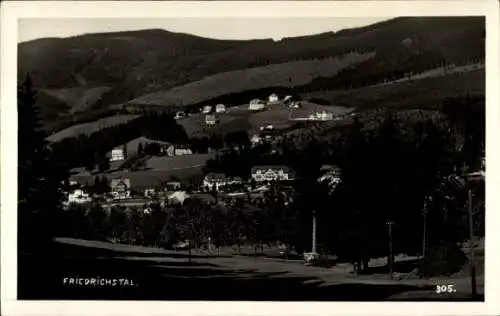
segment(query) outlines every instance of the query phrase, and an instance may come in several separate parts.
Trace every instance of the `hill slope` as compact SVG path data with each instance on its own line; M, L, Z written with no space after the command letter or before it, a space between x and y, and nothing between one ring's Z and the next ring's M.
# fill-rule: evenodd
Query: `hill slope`
M98 99L100 108L128 101L150 93L164 91L220 73L277 64L314 59L318 60L344 56L349 53L374 54L374 57L335 74L317 73L321 78L311 78L310 74L304 75L309 80L316 80L315 85L324 89L349 80L362 85L364 78L380 79L389 76L396 76L409 67L424 69L435 68L445 63L464 64L484 59L484 39L485 21L483 17L442 17L420 18L398 18L360 28L294 38L286 38L280 41L266 40L235 41L217 40L159 30L150 30L127 32L92 34L60 39L42 39L19 44L19 76L30 71L36 86L47 91L74 88L82 89L111 88L101 98L89 97L91 104L84 102L83 108L91 107ZM73 107L82 108L81 98L74 98L68 105L70 110L62 114L71 115ZM79 91L77 95L85 95L84 91ZM197 100L205 98L202 94Z

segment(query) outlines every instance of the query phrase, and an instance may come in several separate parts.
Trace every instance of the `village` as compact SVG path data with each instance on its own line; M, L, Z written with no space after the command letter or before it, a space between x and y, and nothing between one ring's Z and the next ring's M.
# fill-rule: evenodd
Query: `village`
M187 20L186 28L169 27L155 18L145 30L113 30L116 18L106 27L89 20L89 27L66 38L56 34L18 42L17 123L17 151L7 172L17 172L17 209L13 206L17 238L13 235L17 272L17 299L96 300L160 300L311 301L422 300L479 301L485 298L486 169L485 16L396 17L352 26L353 18L342 21L328 18L320 31L306 30L316 23L300 18L273 20L249 20L233 17L230 24L221 22L222 32L206 37L193 31L193 26L210 21L203 29L213 29L215 19ZM46 19L38 26L20 18L29 30L47 30L50 26L72 30L71 23ZM248 27L248 35L222 39L229 27L235 32ZM255 33L259 26L266 37L274 30L281 34L266 39ZM124 279L130 286L98 286ZM285 30L301 29L301 34L284 34ZM123 22L141 28L137 19Z
M195 185L188 184L177 176L171 177L169 171L173 170L200 169L208 158L212 158L225 153L229 148L214 149L208 148L207 154L195 153L189 144L174 144L140 137L109 151L108 155L109 167L104 174L107 182L105 190L98 193L93 188L96 184L89 172L81 171L71 178L66 205L77 204L84 205L96 200L101 201L104 208L118 205L131 206L145 206L144 210L148 211L148 205L154 202L169 203L183 203L187 197L199 197L212 201L215 192L218 197L218 203L230 203L239 197L256 201L263 198L263 193L269 190L271 183L278 183L284 188L290 188L296 177L293 169L284 165L258 165L251 167L249 179L229 176L223 173L211 172L203 174L194 181ZM269 96L268 101L253 98L246 107L242 106L226 107L223 103L215 106L206 105L199 110L200 114L190 114L180 111L175 114L175 119L181 121L198 116L197 123L205 129L218 125L222 116L239 111L247 111L251 113L286 109L288 113L287 121L340 121L352 116L351 112L336 114L324 109L318 110L308 102L297 100L290 95L280 98L274 93ZM283 132L272 124L262 124L249 138L252 147L277 142L282 136ZM318 182L327 181L332 184L338 180L340 170L334 166L324 166ZM158 172L161 169L160 173L151 179L145 180L151 172ZM138 182L132 179L144 176ZM180 161L183 166L175 167ZM299 115L293 114L301 109ZM111 176L111 181L108 181L107 175ZM162 170L165 177L161 176Z

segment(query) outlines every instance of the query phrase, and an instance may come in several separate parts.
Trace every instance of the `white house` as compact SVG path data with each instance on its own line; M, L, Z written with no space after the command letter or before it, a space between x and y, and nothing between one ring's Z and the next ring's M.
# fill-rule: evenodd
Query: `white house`
M265 107L265 102L259 99L254 99L250 101L249 106L249 110L256 111L263 110Z
M266 126L260 126L260 131L261 131L269 130L267 131L272 130L274 129L274 126L272 125L268 125Z
M112 149L110 161L112 162L114 161L118 161L125 160L125 154L123 148L114 148L116 149Z
M279 180L281 181L292 180L295 178L294 172L290 167L284 166L272 165L274 166L256 166L252 167L251 172L252 179L258 182L263 182Z
M130 179L126 178L122 178L118 179L112 179L111 184L111 193L114 199L120 200L121 199L127 199L131 197L130 184Z
M182 188L182 183L178 181L171 181L164 183L164 188L168 191L176 191Z
M88 193L85 192L81 189L76 189L68 193L68 198L67 202L70 203L74 203L79 204L91 202L92 200Z
M332 120L333 118L333 114L325 111L324 110L321 112L317 112L316 115L316 119L322 121Z
M207 105L209 106L204 106L202 110L203 113L206 114L211 113L212 111L212 106Z
M174 119L178 120L179 119L186 117L186 116L185 112L181 111L178 111L175 116Z
M217 124L218 120L215 115L206 115L205 118L205 124L208 125L213 125Z
M218 192L223 186L225 186L229 184L228 178L222 173L209 173L204 177L203 182L203 188L207 190L212 190L215 184L215 188Z
M167 199L171 202L181 204L183 204L186 199L190 197L189 196L185 191L176 191L168 196Z
M228 184L230 185L241 184L243 183L243 179L239 177L229 177L228 180Z
M217 112L215 113L222 113L226 112L226 106L223 104L217 104L216 107L215 111Z
M261 143L262 140L260 136L258 135L260 134L254 134L250 140L251 142L254 146L260 143Z
M156 193L154 188L147 188L149 189L145 189L144 194L145 197L148 198L152 198L154 197Z
M193 154L191 148L190 150L189 145L179 144L175 145L174 146L174 155L177 156L189 155Z
M275 94L274 93L270 95L269 98L269 103L277 103L279 101L279 97Z

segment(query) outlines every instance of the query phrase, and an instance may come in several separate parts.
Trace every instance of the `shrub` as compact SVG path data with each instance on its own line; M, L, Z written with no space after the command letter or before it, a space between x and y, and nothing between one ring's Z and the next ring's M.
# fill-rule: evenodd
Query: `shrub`
M430 249L427 256L423 261L419 269L420 276L425 277L445 276L449 276L460 271L467 260L465 253L454 243L449 243L445 244L439 245Z

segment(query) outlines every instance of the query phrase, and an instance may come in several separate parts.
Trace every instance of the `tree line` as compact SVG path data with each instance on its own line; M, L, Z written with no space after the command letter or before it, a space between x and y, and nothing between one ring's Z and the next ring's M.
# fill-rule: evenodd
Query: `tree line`
M188 199L182 204L173 204L165 206L155 203L141 208L116 206L105 210L98 203L89 208L73 205L62 214L62 221L66 224L57 232L60 236L122 243L134 245L160 247L170 249L175 248L177 243L189 241L189 249L198 249L210 243L215 249L226 246L235 246L240 252L243 245L253 244L256 253L277 241L285 242L289 240L292 233L292 228L295 222L291 209L287 210L284 196L275 192L267 195L270 202L264 210L247 208L242 201L228 207L194 198Z

